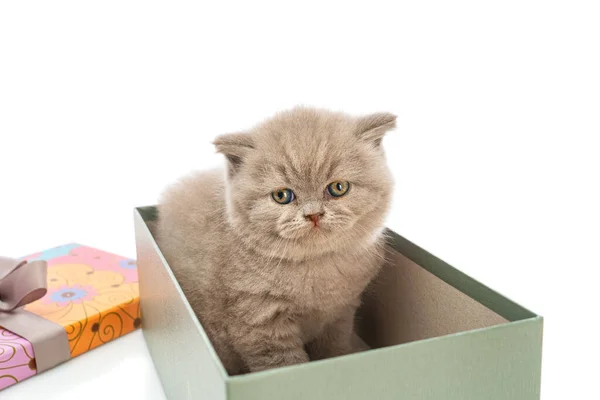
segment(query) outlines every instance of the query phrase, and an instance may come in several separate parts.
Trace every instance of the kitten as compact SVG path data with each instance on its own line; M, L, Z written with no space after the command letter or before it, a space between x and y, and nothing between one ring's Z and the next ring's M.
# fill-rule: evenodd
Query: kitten
M390 205L393 183L382 148L382 137L397 124L395 115L382 113L359 117L318 109L298 107L277 114L246 132L221 135L213 143L226 159L226 169L197 173L184 178L165 191L158 206L159 216L155 230L158 244L229 374L233 375L302 363L359 351L353 344L355 310L359 307L361 293L378 272L383 260L383 223Z

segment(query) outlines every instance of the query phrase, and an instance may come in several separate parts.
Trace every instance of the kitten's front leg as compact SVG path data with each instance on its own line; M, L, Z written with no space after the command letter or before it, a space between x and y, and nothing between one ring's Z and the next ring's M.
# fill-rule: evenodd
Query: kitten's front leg
M362 350L357 344L357 340L355 340L354 321L356 307L350 305L332 322L326 325L323 332L306 346L311 360L318 360L355 353Z
M271 310L267 307L262 307L258 310L247 312L230 330L234 347L251 372L255 372L275 368L308 362L309 358L304 348L299 326L292 319L275 309Z

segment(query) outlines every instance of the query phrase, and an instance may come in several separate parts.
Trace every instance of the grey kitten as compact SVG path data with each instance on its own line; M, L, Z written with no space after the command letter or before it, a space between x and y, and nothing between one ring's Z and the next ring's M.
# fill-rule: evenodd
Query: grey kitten
M187 177L166 189L158 206L159 216L155 238L229 374L233 375L285 366L351 353L360 350L353 345L354 317L363 291L379 270L383 259L383 229L393 190L393 181L387 166L381 142L386 132L395 127L396 117L388 112L359 117L317 109L299 107L277 114L246 132L221 135L213 142L217 150L227 158L227 169L197 173Z

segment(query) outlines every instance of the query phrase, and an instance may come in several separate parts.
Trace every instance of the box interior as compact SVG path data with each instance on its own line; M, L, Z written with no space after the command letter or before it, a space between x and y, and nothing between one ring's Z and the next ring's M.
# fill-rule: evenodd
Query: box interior
M386 262L381 272L364 294L362 307L358 310L356 330L361 339L372 348L380 348L483 328L534 317L534 314L471 278L395 233L388 230L389 243ZM137 208L152 233L152 221L156 219L156 209L153 207Z
M363 304L357 315L357 330L361 338L372 348L390 346L484 328L534 317L534 313L522 307L468 276L394 232L388 230L389 245L384 266L363 296Z
M389 248L387 262L379 275L365 294L362 308L359 311L357 319L357 329L361 337L370 347L375 348L406 343L505 323L510 321L439 278L397 251Z

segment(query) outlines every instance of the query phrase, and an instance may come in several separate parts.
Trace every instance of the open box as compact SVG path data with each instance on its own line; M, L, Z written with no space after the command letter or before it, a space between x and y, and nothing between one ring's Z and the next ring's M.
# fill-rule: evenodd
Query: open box
M364 303L357 317L357 332L372 349L356 354L238 376L228 376L201 325L191 308L152 235L151 227L156 215L156 207L137 207L134 212L143 333L168 399L254 400L411 399L434 400L538 400L540 395L543 319L471 278L395 233L389 230L388 262L364 298Z

